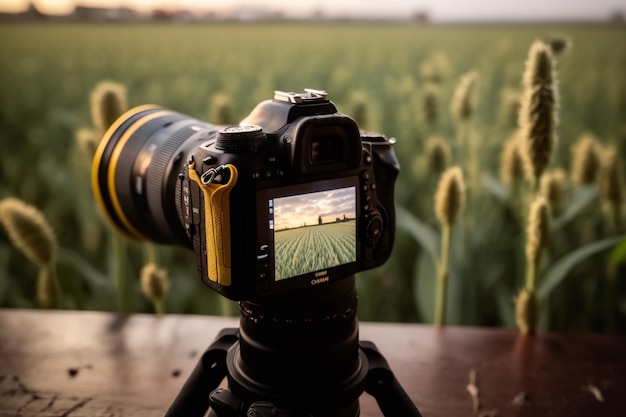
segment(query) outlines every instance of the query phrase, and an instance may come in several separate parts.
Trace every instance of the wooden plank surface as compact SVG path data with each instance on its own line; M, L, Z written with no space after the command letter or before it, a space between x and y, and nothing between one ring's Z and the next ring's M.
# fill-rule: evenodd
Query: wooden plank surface
M82 417L163 416L201 354L222 328L238 326L237 318L173 315L160 318L148 315L119 316L111 313L58 311L0 310L0 416ZM544 333L531 337L520 336L515 330L454 327L440 329L424 325L376 323L361 323L361 340L372 340L386 358L401 384L424 416L588 416L626 416L626 335ZM373 398L365 393L361 398L361 417L382 416ZM467 389L470 373L474 371L481 407L479 412L474 412L472 398Z

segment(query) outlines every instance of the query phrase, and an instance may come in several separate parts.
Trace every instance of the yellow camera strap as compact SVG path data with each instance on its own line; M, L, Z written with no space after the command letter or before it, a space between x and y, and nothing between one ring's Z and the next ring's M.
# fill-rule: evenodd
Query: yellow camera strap
M218 171L214 168L200 177L195 170L195 161L189 165L189 178L197 183L203 194L204 199L205 225L205 233L207 256L208 279L228 287L231 283L231 249L230 226L230 191L236 184L238 173L234 165L226 164L217 169L229 169L230 175L227 183L223 184L212 182Z

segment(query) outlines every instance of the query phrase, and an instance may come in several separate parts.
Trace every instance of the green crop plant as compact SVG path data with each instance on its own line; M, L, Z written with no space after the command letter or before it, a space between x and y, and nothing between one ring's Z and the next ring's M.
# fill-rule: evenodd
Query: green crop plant
M537 294L541 306L537 329L626 330L624 263L624 217L623 180L611 180L617 187L601 181L610 171L615 179L624 177L626 79L623 75L626 52L626 33L620 26L535 25L531 26L429 26L366 24L239 24L155 25L58 24L2 24L0 33L0 198L17 197L40 209L58 235L57 272L66 308L115 311L117 302L108 267L111 250L106 244L108 233L95 207L88 182L90 145L78 143L79 130L92 125L89 94L101 80L115 80L127 89L127 107L151 102L211 122L240 121L261 100L271 98L274 90L300 91L304 88L326 88L339 110L349 115L359 95L367 102L365 126L397 139L395 149L402 169L396 183L397 233L391 258L380 268L358 274L359 316L362 320L434 322L434 298L441 237L433 206L439 175L432 163L449 149L446 167L460 165L466 175L468 201L451 238L446 324L516 326L514 299L525 285L526 263L524 253L528 208L539 191L552 205L551 238L542 256ZM550 157L532 193L520 167L521 147L510 146L504 163L505 142L519 133L513 121L525 93L521 78L530 47L538 38L550 46L559 83L558 130ZM193 253L183 248L158 247L158 265L169 272L168 313L223 314L219 299L198 280ZM0 307L31 307L33 290L22 277L37 274L0 229ZM473 70L477 76L469 142L475 148L476 168L469 171L455 149L459 123L448 110L459 80ZM601 173L596 182L584 185L572 182L572 147L585 131L597 137ZM145 245L126 244L127 273L135 277L146 263ZM542 184L556 170L565 172L558 209ZM140 295L137 279L129 296L133 311L152 312L153 306ZM217 94L229 99L228 118L207 112L216 107ZM605 162L604 149L615 148L613 162ZM441 139L436 148L429 139L435 135Z

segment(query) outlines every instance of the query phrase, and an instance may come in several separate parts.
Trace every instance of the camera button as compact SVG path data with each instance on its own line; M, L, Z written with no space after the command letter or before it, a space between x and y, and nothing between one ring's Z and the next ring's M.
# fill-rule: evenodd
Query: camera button
M217 163L217 159L213 156L208 156L202 160L203 164L208 165L213 165Z
M369 172L367 171L366 171L362 173L362 177L365 181L369 181L371 177Z
M376 184L372 184L370 187L371 190L374 191L375 191L377 187L376 188Z

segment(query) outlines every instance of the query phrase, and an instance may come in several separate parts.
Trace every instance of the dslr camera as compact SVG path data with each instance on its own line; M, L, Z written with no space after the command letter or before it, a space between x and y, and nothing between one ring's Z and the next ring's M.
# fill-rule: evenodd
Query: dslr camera
M204 283L225 297L235 300L263 300L329 284L384 263L393 248L395 222L393 189L400 168L393 149L395 140L380 134L362 132L352 118L339 112L324 90L305 89L303 93L276 91L273 99L262 102L237 126L216 126L164 108L148 105L137 107L123 114L106 132L97 149L92 168L92 185L96 199L106 218L120 233L133 240L149 239L156 242L183 245L193 249L199 274Z

